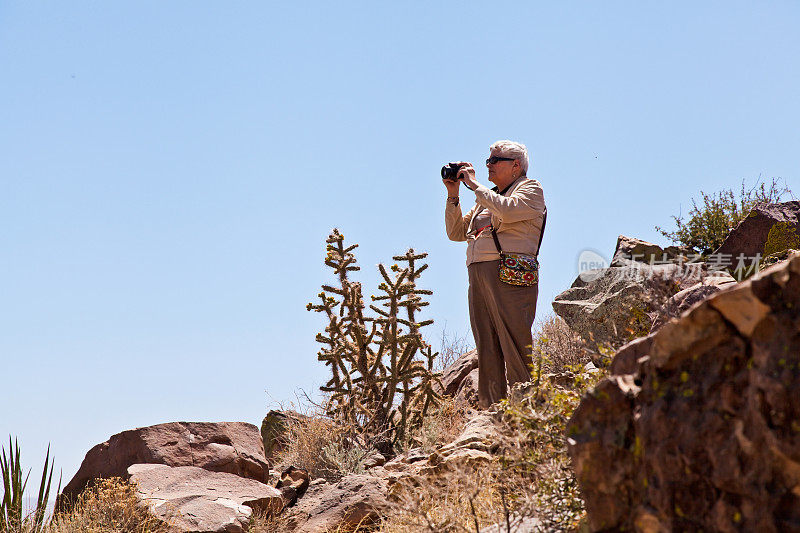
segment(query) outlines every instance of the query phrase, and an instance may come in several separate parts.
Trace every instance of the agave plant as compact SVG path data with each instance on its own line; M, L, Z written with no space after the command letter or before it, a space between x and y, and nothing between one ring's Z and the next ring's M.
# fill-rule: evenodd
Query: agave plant
M9 435L8 453L3 446L0 455L0 473L2 477L4 493L0 506L0 533L23 531L37 533L44 530L47 505L50 494L54 463L50 457L50 448L48 444L36 506L30 515L24 515L23 498L31 471L24 475L20 460L20 448L16 438L13 443ZM60 479L56 493L60 492Z

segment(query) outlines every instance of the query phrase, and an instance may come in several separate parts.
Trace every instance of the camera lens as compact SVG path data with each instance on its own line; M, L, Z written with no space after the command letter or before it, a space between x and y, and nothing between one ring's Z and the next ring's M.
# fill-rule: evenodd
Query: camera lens
M457 181L458 177L458 173L460 169L461 165L456 163L449 163L443 166L441 170L441 175L442 179L451 180Z

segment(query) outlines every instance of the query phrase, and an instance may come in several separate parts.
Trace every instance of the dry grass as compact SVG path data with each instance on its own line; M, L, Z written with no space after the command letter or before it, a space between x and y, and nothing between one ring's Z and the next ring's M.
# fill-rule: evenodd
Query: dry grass
M499 470L498 464L492 463L451 470L441 474L420 477L398 483L394 492L393 513L384 519L379 530L384 533L417 533L421 532L442 533L473 532L502 518L502 504L496 481Z
M577 368L582 367L592 360L581 338L561 318L554 314L549 314L536 323L533 336L534 354L534 364L538 364L538 358L542 359L542 372L556 374L573 371Z
M360 473L364 470L363 465L368 453L367 448L359 443L352 428L348 428L323 415L318 414L307 416L299 420L291 419L287 422L283 448L277 455L275 469L281 470L291 466L307 470L311 478L323 478L330 482L336 482L348 473Z
M47 529L47 533L167 533L168 527L152 515L147 508L139 503L136 497L136 487L118 478L99 480L81 494L71 511L56 514Z
M445 327L442 331L440 342L440 349L439 354L434 363L434 370L437 372L442 372L458 359L463 354L475 348L470 342L470 337L466 334L460 335L448 333Z
M463 431L468 418L470 407L462 402L450 397L444 397L439 405L432 409L424 419L421 427L417 428L410 439L403 448L406 450L412 448L420 447L427 453L433 452L436 448L452 441Z
M248 533L272 533L286 530L287 528L285 520L281 515L275 516L270 514L259 512L254 512L247 530Z

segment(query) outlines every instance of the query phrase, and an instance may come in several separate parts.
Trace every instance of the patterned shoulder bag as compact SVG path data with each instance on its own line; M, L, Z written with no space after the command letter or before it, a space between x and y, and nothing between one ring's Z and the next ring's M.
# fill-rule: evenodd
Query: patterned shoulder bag
M513 285L522 286L533 286L537 284L539 278L538 273L539 265L536 256L517 253L502 252L495 228L492 226L492 235L500 257L499 274L499 278L502 282ZM547 212L546 207L543 216L543 220L537 253L541 245L546 222Z

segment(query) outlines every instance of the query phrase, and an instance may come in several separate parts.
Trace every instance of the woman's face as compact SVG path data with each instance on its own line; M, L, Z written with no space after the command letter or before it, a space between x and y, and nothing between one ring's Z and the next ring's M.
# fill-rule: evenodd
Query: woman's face
M519 163L516 159L512 161L499 161L493 164L487 164L489 176L488 180L501 187L508 185L514 181L514 175L519 176ZM507 157L495 149L490 152L490 157L494 156L501 157Z

